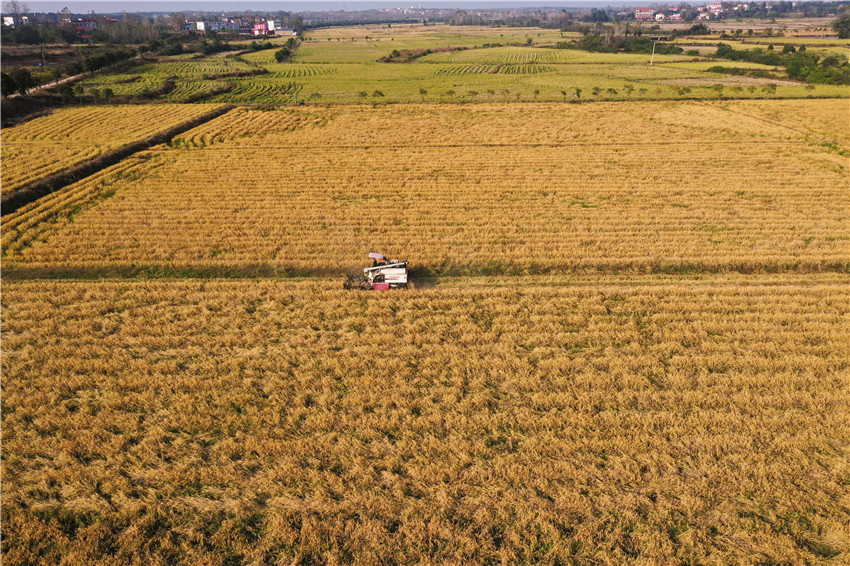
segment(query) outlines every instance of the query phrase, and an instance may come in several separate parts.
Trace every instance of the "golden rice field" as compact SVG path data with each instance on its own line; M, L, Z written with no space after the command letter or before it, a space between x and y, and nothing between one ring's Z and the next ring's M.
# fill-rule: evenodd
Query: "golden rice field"
M658 102L570 104L351 106L267 111L236 109L160 147L138 155L4 218L2 245L7 267L43 270L64 266L92 270L108 267L231 268L258 266L290 273L333 273L360 265L368 249L407 257L439 274L519 274L587 270L610 271L847 271L850 246L850 204L847 199L847 153L850 149L845 100L810 101Z
M344 293L336 280L240 281L16 282L4 286L3 393L4 562L90 564L738 564L835 563L849 551L850 342L846 339L850 301L845 277L808 281L800 276L775 276L742 282L714 277L699 281L605 280L566 285L464 287L463 281L386 295Z
M0 186L4 194L133 141L140 140L201 115L217 106L209 104L193 105L153 105L76 107L57 110L46 116L40 117L11 128L4 128L2 136L2 166L0 170Z
M0 366L3 495L0 557L4 565L540 565L839 565L850 557L850 229L847 100L808 100L431 104L238 108L3 216ZM9 135L30 130L28 152L34 163L65 138L75 148L112 143L104 108L76 110L89 118L86 136L59 113L3 131L2 179L27 167L6 158ZM370 250L412 260L413 288L389 293L342 291L342 274L363 267ZM126 140L210 110L204 106L138 106L114 119Z

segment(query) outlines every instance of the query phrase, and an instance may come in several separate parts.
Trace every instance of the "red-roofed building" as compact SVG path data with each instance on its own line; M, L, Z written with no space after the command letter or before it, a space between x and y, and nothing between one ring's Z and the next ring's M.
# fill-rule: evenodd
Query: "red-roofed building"
M264 22L263 23L255 24L253 27L252 34L256 36L265 36L274 35L273 24L271 27L268 23Z

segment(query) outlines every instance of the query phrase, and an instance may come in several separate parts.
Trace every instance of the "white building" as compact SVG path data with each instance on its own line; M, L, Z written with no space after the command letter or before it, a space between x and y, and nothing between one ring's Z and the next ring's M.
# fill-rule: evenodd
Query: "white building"
M24 25L28 23L28 16L14 16L3 16L3 25L14 28L20 25Z
M227 22L215 21L200 21L196 23L198 31L219 31L227 28Z

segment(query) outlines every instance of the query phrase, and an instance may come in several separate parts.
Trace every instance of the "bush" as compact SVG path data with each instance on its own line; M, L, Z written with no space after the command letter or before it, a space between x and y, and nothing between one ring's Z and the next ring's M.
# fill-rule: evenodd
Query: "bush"
M22 95L25 95L30 88L37 86L36 81L28 70L21 68L13 70L10 76L15 86L17 92Z
M15 93L17 90L17 84L11 76L5 73L0 73L0 92L2 92L2 96L5 97Z
M123 49L112 51L105 51L85 58L83 65L86 71L95 71L133 57L136 55L136 51L132 49Z
M629 53L643 53L650 54L653 50L653 41L648 37L616 36L605 36L595 33L586 35L580 39L569 42L557 42L555 47L561 49L576 49L593 52L614 53L618 52ZM658 43L655 47L655 54L678 54L683 53L683 49L672 44Z
M737 50L726 44L720 43L717 49L716 56L728 59L745 61L777 66L784 66L790 78L814 83L844 85L850 84L850 65L844 56L827 56L822 59L817 55L811 55L801 49L796 52L788 52L781 54L760 49L748 50Z

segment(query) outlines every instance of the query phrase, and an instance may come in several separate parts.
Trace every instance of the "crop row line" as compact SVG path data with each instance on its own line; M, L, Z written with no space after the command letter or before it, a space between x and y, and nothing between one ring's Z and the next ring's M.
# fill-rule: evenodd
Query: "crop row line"
M190 120L141 140L135 141L59 172L46 178L31 183L2 197L0 204L3 216L14 212L24 206L31 203L44 196L92 175L134 154L158 144L164 143L176 136L203 123L219 116L231 110L233 106L225 105Z

